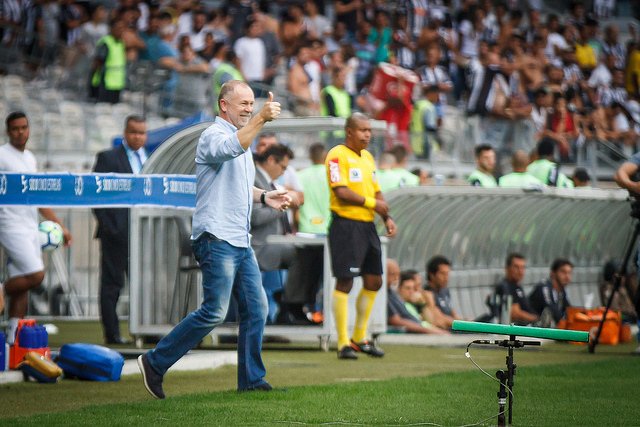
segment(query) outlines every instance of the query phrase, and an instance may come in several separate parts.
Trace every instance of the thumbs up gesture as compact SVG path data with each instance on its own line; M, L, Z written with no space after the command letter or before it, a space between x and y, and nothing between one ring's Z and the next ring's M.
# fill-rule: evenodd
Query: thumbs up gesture
M281 110L281 106L279 102L273 100L274 96L272 92L269 92L267 101L262 108L260 112L260 116L266 121L271 121L276 119L280 114Z

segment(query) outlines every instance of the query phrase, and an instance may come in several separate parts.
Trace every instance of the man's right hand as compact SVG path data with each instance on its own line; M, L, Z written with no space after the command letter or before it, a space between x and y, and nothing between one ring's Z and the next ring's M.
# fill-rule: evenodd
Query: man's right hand
M274 120L280 115L281 111L281 104L273 100L274 96L272 92L269 92L268 95L269 96L267 101L262 108L260 112L260 115L266 122Z

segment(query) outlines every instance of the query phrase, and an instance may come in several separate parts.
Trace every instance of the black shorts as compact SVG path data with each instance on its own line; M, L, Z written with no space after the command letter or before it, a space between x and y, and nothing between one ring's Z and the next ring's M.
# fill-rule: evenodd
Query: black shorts
M380 240L373 222L366 222L347 219L333 214L328 236L333 275L339 279L356 277L365 274L382 275L381 247Z

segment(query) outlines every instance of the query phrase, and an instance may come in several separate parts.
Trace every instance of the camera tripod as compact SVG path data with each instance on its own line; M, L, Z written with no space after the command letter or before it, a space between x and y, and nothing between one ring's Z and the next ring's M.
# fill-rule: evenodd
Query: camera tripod
M630 215L635 219L635 227L631 238L625 251L624 257L618 273L614 277L614 286L609 296L595 336L591 337L588 348L590 353L594 353L604 326L609 311L615 295L619 291L622 281L627 275L628 264L634 252L634 249L640 235L640 199L634 198L631 204L631 211ZM634 298L635 312L640 314L640 290Z

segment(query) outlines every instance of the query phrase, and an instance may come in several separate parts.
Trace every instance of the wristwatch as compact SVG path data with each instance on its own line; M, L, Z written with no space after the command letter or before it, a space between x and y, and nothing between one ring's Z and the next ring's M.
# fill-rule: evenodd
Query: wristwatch
M264 205L266 205L266 200L267 190L263 191L260 197L260 202Z

